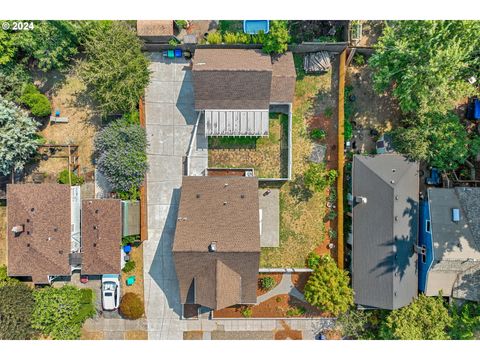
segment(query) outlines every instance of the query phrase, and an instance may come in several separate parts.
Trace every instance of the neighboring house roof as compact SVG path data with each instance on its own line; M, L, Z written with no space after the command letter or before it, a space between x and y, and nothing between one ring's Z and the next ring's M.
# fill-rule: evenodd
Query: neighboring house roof
M171 20L137 20L137 35L141 37L153 37L174 36L174 22Z
M259 264L260 244L258 192L258 179L251 177L184 177L183 179L173 251L177 275L179 282L181 301L185 303L192 284L195 290L195 302L214 309L218 309L241 303L254 303L256 299L256 287Z
M8 275L13 276L31 276L34 283L48 283L48 275L68 276L71 272L69 261L69 256L71 249L71 191L70 186L57 184L8 184L7 189L7 199L8 215L7 219L8 233ZM16 225L24 229L15 234L12 230Z
M82 201L82 265L81 270L82 274L92 275L115 274L119 274L120 270L121 252L120 247L122 236L122 216L121 201L114 199L94 199Z
M362 306L386 309L396 309L407 305L418 295L417 256L413 246L417 244L418 218L419 165L415 162L408 161L404 156L396 154L384 154L373 156L354 156L353 165L353 268L352 272L355 303ZM361 201L361 197L366 198L366 203Z
M292 52L288 52L277 56L272 59L272 67L273 71L272 76L271 94L270 103L293 103L295 90L296 74Z
M195 106L196 110L267 110L271 102L283 102L284 99L293 101L294 81L292 83L292 76L295 72L292 55L288 54L282 56L272 64L272 58L260 50L250 49L197 49L194 54L192 71L194 84Z
M428 188L428 197L433 245L433 264L427 275L426 295L437 295L440 289L445 296L451 296L476 301L480 300L479 293L472 289L479 284L474 281L479 278L480 246L480 188L456 187L458 188ZM452 214L453 209L459 209L459 222L453 221Z

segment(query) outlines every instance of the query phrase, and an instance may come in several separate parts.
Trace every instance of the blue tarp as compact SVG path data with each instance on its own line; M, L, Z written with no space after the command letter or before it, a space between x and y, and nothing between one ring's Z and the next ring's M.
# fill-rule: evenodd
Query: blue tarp
M419 254L418 264L419 274L419 282L418 284L419 292L425 292L426 287L427 283L428 273L433 263L433 245L431 224L430 221L431 221L429 208L428 201L420 201L420 215L419 238L419 247L425 247L425 255Z
M479 99L475 99L474 101L473 118L476 119L480 119L480 101Z

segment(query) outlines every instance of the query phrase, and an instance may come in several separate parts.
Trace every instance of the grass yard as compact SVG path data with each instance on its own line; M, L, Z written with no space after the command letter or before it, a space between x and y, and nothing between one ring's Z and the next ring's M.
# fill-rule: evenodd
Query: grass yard
M5 203L0 201L0 265L6 265L7 255L7 227L6 208Z
M276 113L270 113L269 137L209 137L208 165L212 168L254 168L256 176L260 178L284 178L288 176L288 115Z
M302 188L303 176L309 165L308 158L312 150L313 140L309 137L307 129L310 120L323 106L319 106L326 103L331 104L337 96L332 85L332 72L320 75L305 75L302 68L303 58L295 56L295 61L297 72L297 78L293 111L292 127L293 149L292 159L293 163L293 180L283 185L280 190L280 246L276 248L265 248L261 249L260 267L305 267L305 261L308 254L313 251L326 252L326 245L328 241L327 230L324 219L327 213L328 190L324 192L310 193Z

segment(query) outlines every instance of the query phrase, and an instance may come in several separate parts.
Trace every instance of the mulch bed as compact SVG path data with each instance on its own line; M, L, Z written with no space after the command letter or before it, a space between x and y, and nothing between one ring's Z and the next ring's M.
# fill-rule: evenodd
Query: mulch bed
M251 318L281 318L290 317L294 318L317 317L324 317L328 315L306 303L292 296L285 294L273 297L257 305L251 306L252 314ZM213 312L213 318L243 318L241 311L246 307L241 305L234 306L219 310ZM287 310L301 307L305 308L306 313L302 315L292 316L287 316Z
M290 326L284 321L281 321L281 324L283 328L284 329L276 331L274 336L275 340L302 340L302 332L299 330L292 330Z
M292 274L292 282L297 290L299 290L302 294L304 291L304 289L309 277L311 273L296 273Z
M273 289L273 288L269 290L265 290L261 288L261 279L263 278L270 277L274 279L276 284L275 286L279 284L282 278L282 274L280 273L266 273L264 274L259 274L258 277L257 285L257 289L256 293L257 297L262 295Z

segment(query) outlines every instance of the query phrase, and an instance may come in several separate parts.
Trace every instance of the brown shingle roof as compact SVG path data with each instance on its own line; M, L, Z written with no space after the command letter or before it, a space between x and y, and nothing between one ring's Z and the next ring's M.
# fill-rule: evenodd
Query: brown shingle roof
M195 108L198 110L213 109L211 110L232 109L238 110L251 109L259 110L268 109L270 102L293 102L295 83L295 70L292 53L287 53L276 58L272 61L271 57L260 50L248 49L196 49L193 61L193 76L195 96Z
M273 74L272 75L271 92L270 103L293 103L295 90L296 74L292 52L287 52L272 59Z
M254 177L219 177L185 176L183 179L173 251L191 251L208 252L208 246L213 242L217 242L217 252L253 252L260 251L258 188L258 179Z
M10 276L31 276L34 283L48 283L48 275L70 275L71 271L68 258L71 250L71 193L69 185L51 184L8 184L7 189L8 223L8 272ZM14 226L23 226L23 232L16 235L11 231Z
M96 275L105 274L120 274L120 246L122 235L122 224L121 201L113 199L94 199L82 201L82 266L81 270L82 274Z
M166 36L174 36L174 28L172 20L137 20L137 35L143 37L148 37L155 36L153 37Z
M258 193L258 179L243 177L184 177L182 187L173 252L180 291L181 301L185 304L191 284L195 282L195 302L214 309L222 308L239 303L256 303L256 287L259 264L260 245ZM209 252L209 246L215 241L216 252Z
M232 49L197 49L193 62L193 75L195 98L195 108L199 110L208 109L268 109L269 105L272 76L272 67L270 57L258 50Z

